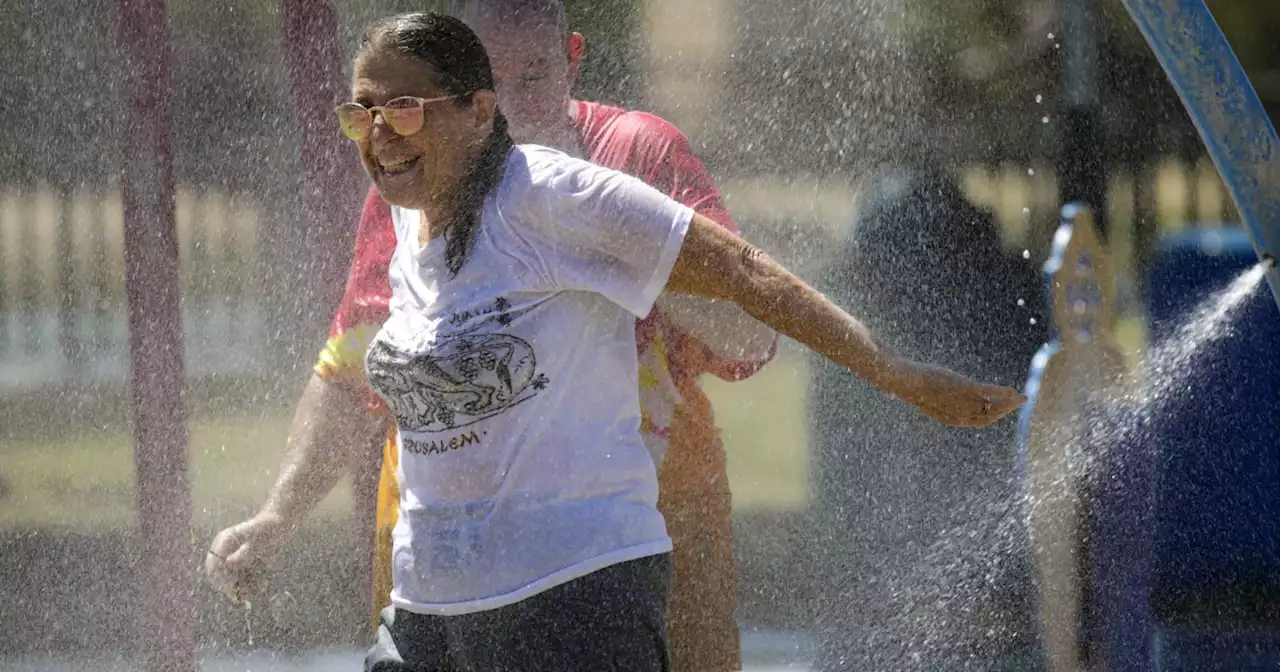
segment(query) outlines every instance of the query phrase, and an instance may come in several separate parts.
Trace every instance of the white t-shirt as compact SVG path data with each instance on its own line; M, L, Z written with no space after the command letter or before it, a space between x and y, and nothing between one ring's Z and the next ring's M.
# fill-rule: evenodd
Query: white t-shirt
M460 614L502 607L604 567L671 550L671 542L658 509L656 465L640 436L635 322L647 315L671 272L693 212L637 179L542 147L527 145L512 150L502 182L486 201L474 244L457 277L449 277L443 237L419 247L420 212L393 207L397 246L390 265L391 313L365 358L369 381L386 402L398 421L400 514L393 536L393 605L422 614Z

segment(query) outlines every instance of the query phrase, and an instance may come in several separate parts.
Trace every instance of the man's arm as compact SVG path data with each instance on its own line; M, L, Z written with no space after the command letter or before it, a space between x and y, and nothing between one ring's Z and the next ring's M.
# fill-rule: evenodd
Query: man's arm
M711 177L684 134L672 124L657 116L642 112L629 112L619 120L613 132L630 138L631 142L618 144L630 150L627 171L736 235L740 230L724 205ZM696 354L695 369L728 380L739 380L750 376L770 361L776 352L777 334L731 302L669 293L659 297L657 308L667 320L702 347Z

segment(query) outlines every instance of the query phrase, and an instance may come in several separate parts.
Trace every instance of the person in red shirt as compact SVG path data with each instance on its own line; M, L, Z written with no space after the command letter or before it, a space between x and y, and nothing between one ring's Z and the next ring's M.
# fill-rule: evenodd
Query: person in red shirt
M650 316L637 324L643 431L647 446L661 460L659 504L674 544L674 579L667 618L674 670L704 672L741 669L739 634L734 615L737 589L731 543L731 503L724 453L710 403L697 382L704 373L734 382L750 376L774 357L776 334L731 306L667 293ZM570 93L583 51L583 36L568 31L560 0L452 2L451 10L474 29L490 54L500 103L516 140L549 146L640 178L731 231L739 232L709 175L686 138L675 126L655 115L571 98ZM363 357L369 341L386 318L390 290L386 271L396 242L389 206L371 186L359 225L355 257L344 298L331 326L330 339L316 367L317 375L364 391ZM388 603L391 584L391 534L397 518L396 443L392 428L384 444L377 500L373 598L376 611ZM368 391L368 407L380 411L378 399Z

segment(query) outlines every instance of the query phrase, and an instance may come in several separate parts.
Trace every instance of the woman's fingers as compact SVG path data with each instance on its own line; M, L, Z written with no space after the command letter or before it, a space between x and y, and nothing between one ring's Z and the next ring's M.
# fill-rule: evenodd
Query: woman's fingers
M996 422L1011 412L1022 406L1026 401L1025 397L1013 389L995 386L983 386L985 390L977 394L978 400L966 404L966 416L959 424L963 426L979 428L987 426Z
M1028 400L1024 395L1010 388L1000 388L985 395L988 405L986 410L988 414L993 415L997 418L1001 417L1025 404Z
M997 385L978 383L972 383L975 392L989 398L994 402L997 400L1020 400L1020 403L1025 403L1026 399L1020 392L1015 389L1009 387Z
M935 398L935 403L921 407L926 413L948 426L972 428L982 428L994 423L1026 403L1026 398L1016 390L1006 387L968 382L957 387L953 387L949 395L942 385L934 389L940 396Z
M245 575L245 569L252 561L254 552L252 542L244 538L243 524L226 529L216 536L205 556L206 575L215 588L232 600L238 602Z
M227 566L227 561L211 550L206 554L205 563L206 576L215 589L233 601L238 601L238 591L237 587L240 582L239 573Z

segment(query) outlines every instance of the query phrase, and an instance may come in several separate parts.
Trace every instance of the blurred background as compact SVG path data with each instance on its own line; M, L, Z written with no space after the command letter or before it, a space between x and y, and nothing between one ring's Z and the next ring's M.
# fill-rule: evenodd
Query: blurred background
M1039 268L1048 253L1062 202L1079 197L1095 205L1115 268L1118 297L1113 332L1131 364L1144 352L1146 308L1140 286L1162 233L1236 223L1233 206L1174 92L1118 0L1086 3L1093 27L1064 40L1074 0L569 0L570 25L588 39L579 96L655 112L680 126L703 157L746 236L812 283L864 313L898 344L946 365L1021 386L1035 349L1047 336ZM128 652L138 529L128 383L128 337L124 294L121 129L115 3L77 0L8 0L0 25L0 147L0 439L0 663L47 653ZM351 233L298 217L304 201L303 135L291 104L278 2L266 0L170 0L171 116L189 412L194 563L215 531L253 512L275 478L294 404L325 337L334 299L333 273L318 272L331 248L348 249ZM871 542L851 518L838 523L863 544L834 543L827 490L856 487L886 509L862 509L865 528L926 495L890 475L877 481L874 455L855 468L823 468L822 447L839 428L878 419L894 427L910 421L864 397L824 396L823 368L788 341L774 364L745 383L706 382L729 449L741 583L741 619L756 645L778 659L813 660L830 576L818 566L834 552L865 563L894 561ZM198 585L202 647L302 651L359 647L365 642L364 581L349 486L342 486L301 534L272 578L276 595L297 617L279 620L266 608L246 617ZM1280 3L1257 0L1208 1L1273 120L1280 108ZM911 198L905 192L940 194L953 187L960 217L935 235L962 250L989 243L1000 264L984 266L894 251L914 234L854 225ZM979 446L929 470L970 475L939 487L939 496L1006 484L1014 450ZM982 358L966 343L930 334L931 305L959 289L985 317ZM433 5L405 0L335 0L345 69L361 28L374 18ZM898 285L853 291L852 258L900 278ZM367 179L360 173L346 198L353 230ZM918 311L889 316L885 296L922 303Z

